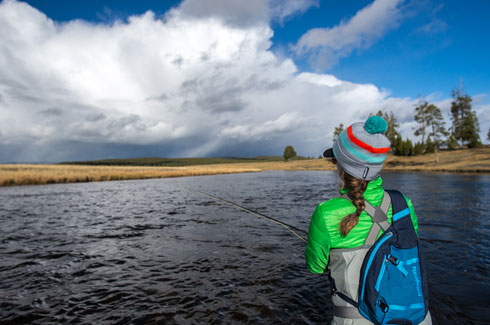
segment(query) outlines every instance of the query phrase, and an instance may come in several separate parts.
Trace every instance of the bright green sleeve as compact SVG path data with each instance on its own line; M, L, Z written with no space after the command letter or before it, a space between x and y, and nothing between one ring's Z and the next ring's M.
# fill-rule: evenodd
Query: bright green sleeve
M418 236L418 222L417 217L415 213L413 205L410 199L405 196L404 196L407 202L407 204L410 210L410 213L412 221L416 233Z
M330 240L321 206L318 205L311 219L309 229L307 246L305 252L306 263L309 269L313 273L323 273L327 266L329 257L330 244Z

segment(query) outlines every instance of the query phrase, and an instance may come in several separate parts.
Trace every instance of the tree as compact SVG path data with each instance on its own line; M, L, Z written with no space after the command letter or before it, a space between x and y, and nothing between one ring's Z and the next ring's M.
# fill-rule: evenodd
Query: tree
M285 160L289 160L297 156L297 154L293 147L294 146L286 146L284 150L284 152L283 156Z
M395 149L395 143L397 140L397 136L399 136L399 134L396 129L399 125L395 116L393 112L391 110L389 114L388 113L384 113L380 110L375 114L378 116L382 117L387 123L387 129L385 133L387 137L390 141L392 150L393 149Z
M425 109L427 128L428 126L428 137L431 141L431 145L433 145L433 150L431 147L431 151L435 152L435 162L438 163L438 149L442 143L441 136L448 136L448 132L446 130L444 126L445 123L442 116L441 110L436 106L430 103Z
M414 144L413 149L413 154L415 155L419 155L423 154L424 148L421 142L418 142Z
M425 147L425 152L428 153L436 153L436 164L438 161L436 149L436 145L429 136L428 138Z
M472 110L471 102L472 98L467 94L463 94L461 89L457 90L453 90L452 95L454 100L451 104L452 133L452 134L456 140L461 142L460 148L464 146L466 141L469 147L477 147L481 146L481 141L478 133L480 130L478 120L476 114Z
M449 149L453 150L458 148L459 146L455 137L453 134L450 134L450 135L447 141L447 145L448 149Z
M464 124L465 131L464 134L468 140L468 147L471 148L475 148L482 147L482 145L481 140L479 135L480 129L478 119L475 113L475 112L472 111L468 116Z
M341 124L337 127L335 129L333 133L334 138L333 139L334 143L338 137L344 130L344 127L342 123L339 123Z
M392 146L394 149L394 154L399 156L402 155L403 149L403 141L400 135L398 135L395 140L396 141L392 142Z
M414 155L415 151L414 147L410 139L403 140L401 136L397 135L394 142L395 147L394 148L394 154L398 156L410 156Z
M487 134L487 140L490 140L490 127Z
M420 103L415 107L415 115L414 117L415 121L419 123L419 127L415 129L414 135L416 136L420 136L422 137L421 142L423 149L425 145L425 138L426 132L428 125L428 111L429 103L426 101L424 101Z

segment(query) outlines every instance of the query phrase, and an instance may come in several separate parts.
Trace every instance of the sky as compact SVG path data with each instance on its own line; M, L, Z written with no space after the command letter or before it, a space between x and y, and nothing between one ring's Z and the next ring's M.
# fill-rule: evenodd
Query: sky
M415 141L414 107L423 99L440 107L446 122L446 128L450 126L451 91L460 87L473 98L473 108L479 120L482 141L488 144L487 133L490 127L490 43L488 39L490 1L377 0L373 1L263 0L194 0L172 1L74 0L28 1L2 0L0 4L0 163L17 162L51 162L134 157L250 157L262 155L282 155L285 146L292 144L299 155L316 157L332 144L333 129L341 123L347 125L364 120L376 111L393 112L400 123L399 132Z

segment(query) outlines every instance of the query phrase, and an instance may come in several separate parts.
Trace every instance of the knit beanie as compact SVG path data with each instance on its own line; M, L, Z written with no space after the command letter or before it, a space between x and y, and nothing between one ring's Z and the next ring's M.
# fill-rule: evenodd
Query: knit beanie
M383 167L387 153L390 149L390 141L385 135L387 128L387 124L385 120L378 116L370 116L365 123L359 122L353 124L343 131L336 140L332 148L324 152L324 157L335 157L343 170L349 174L357 178L370 181L378 177Z

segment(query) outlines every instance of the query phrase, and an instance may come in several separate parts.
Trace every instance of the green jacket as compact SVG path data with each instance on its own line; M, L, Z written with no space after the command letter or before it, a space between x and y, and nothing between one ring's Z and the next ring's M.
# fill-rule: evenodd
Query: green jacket
M342 237L339 230L339 225L342 219L349 214L355 212L356 208L348 198L338 197L327 201L317 206L310 223L307 246L305 252L306 263L311 272L316 273L323 273L328 265L330 249L341 248L354 248L363 245L369 231L372 225L372 219L364 210L360 215L358 224L350 231L346 237ZM379 177L369 183L363 195L368 202L375 207L380 205L383 195L382 179ZM418 232L418 222L411 201L405 197L410 210L412 221L416 232ZM390 205L388 213L388 221L391 225L392 219L392 209ZM347 194L347 189L340 189L340 194Z

